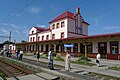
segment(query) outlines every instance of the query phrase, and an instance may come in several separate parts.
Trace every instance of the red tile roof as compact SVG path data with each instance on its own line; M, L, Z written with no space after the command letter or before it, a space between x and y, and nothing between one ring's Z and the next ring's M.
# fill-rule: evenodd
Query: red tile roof
M34 26L32 26L38 30L42 31L46 31L50 29L48 29L42 28Z
M62 14L55 18L51 21L48 23L51 23L59 20L64 18L68 18L75 19L76 14L75 14L71 12L67 11L63 13ZM84 23L89 25L89 23L87 23L87 22L83 20L83 24Z
M120 37L120 32L115 32L117 33L113 33L103 34L94 35L88 36L84 36L80 38L93 38L102 37L115 36L119 35Z
M63 13L48 23L51 23L58 20L65 18L70 18L75 19L74 16L75 15L71 12L67 11Z

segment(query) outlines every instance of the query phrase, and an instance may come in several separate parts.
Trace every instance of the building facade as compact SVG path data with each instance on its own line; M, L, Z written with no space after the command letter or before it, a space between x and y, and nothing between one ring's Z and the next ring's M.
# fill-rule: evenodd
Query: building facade
M76 8L76 12L75 14L71 12L67 11L61 14L57 17L53 19L53 20L49 22L50 24L50 26L49 27L45 29L46 28L42 28L34 26L33 26L29 32L29 42L23 43L17 43L16 45L17 49L18 47L22 47L26 52L33 52L38 51L47 53L50 49L51 48L53 48L54 52L59 53L61 53L61 55L65 55L63 54L68 50L72 53L70 54L74 53L76 57L77 56L80 56L85 54L86 52L88 57L96 57L96 54L99 53L100 53L103 58L112 59L120 59L120 32L117 33L103 34L88 36L88 28L89 24L85 21L84 20L80 13L80 9L78 8ZM68 44L73 44L73 47L65 47L65 44L70 45Z

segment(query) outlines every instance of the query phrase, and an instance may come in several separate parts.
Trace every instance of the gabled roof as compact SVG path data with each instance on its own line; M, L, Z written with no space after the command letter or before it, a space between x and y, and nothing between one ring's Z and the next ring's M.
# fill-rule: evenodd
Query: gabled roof
M48 29L42 28L34 26L32 26L38 30L42 31L46 31L50 29Z
M68 18L75 19L76 14L75 14L71 12L67 11L63 13L62 14L55 18L51 21L48 23L51 23L57 21L61 19ZM83 24L84 23L89 25L89 23L87 23L87 22L83 20Z
M63 13L48 23L50 23L64 18L70 18L75 19L74 16L74 15L76 15L71 12L67 11Z

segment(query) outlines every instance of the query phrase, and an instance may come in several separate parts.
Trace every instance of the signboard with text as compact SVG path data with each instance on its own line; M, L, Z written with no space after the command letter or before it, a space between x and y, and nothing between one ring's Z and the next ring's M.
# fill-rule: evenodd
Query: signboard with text
M74 47L74 44L64 44L64 47Z

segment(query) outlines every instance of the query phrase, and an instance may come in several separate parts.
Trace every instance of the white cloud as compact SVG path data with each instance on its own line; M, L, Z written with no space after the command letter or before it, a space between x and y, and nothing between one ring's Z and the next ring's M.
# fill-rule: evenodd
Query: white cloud
M10 33L11 32L5 29L1 28L1 30L4 35L8 35L8 37Z
M103 29L108 30L113 30L120 29L120 27L118 26L105 26L107 27L103 27Z
M101 19L102 19L106 16L104 15L102 15L100 16L92 18L91 16L91 22L97 26Z
M37 14L43 10L39 7L30 7L26 9L26 11L34 14Z
M13 24L3 23L1 25L0 23L0 27L2 27L0 30L0 31L2 35L0 36L9 36L10 32L9 32L10 30L12 35L10 36L12 36L12 40L16 40L18 42L19 41L20 42L22 40L27 40L28 36L28 31L29 33L28 28L28 27L20 25Z

